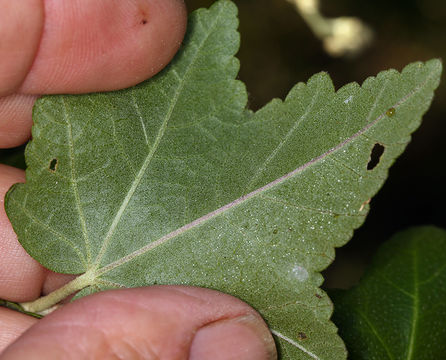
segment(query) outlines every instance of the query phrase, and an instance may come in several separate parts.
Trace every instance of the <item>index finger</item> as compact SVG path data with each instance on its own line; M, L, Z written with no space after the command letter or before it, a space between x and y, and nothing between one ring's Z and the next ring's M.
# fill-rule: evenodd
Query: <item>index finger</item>
M186 10L182 0L77 0L69 1L47 0L23 0L15 2L0 0L0 25L0 35L3 40L0 49L0 96L0 134L9 134L0 138L0 148L18 145L26 140L31 124L31 110L34 99L32 95L63 93L79 93L114 90L134 85L154 75L168 63L178 49L184 35L186 24Z

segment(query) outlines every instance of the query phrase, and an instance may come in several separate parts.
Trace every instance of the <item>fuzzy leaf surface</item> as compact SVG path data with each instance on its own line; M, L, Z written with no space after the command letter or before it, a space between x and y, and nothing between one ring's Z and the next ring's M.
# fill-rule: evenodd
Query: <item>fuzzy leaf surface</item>
M354 229L361 225L368 210L367 202L383 184L390 166L405 147L431 101L440 76L441 64L438 60L408 65L401 74L392 69L365 81L362 87L355 83L347 85L336 92L328 75L321 73L294 87L284 101L275 99L256 113L246 109L247 93L243 83L236 79L240 64L234 56L239 46L237 9L231 1L223 0L192 14L184 46L170 65L156 77L133 88L112 93L75 96L51 96L40 99L34 111L33 139L26 149L27 183L14 186L7 196L7 212L22 244L29 253L46 267L58 272L77 274L89 272L89 284L78 296L105 289L156 284L187 284L217 289L239 297L261 312L276 336L283 359L343 359L346 355L344 345L330 319L332 305L326 294L318 288L323 280L319 272L332 263L335 247L346 244ZM386 148L373 169L368 169L370 155L377 142Z
M358 286L346 291L338 291L331 293L335 306L334 321L339 327L341 336L345 339L351 360L360 359L380 360L389 359L400 360L408 359L426 360L443 358L446 351L446 304L444 300L446 296L446 231L435 227L421 227L408 230L396 235L379 249L371 265Z

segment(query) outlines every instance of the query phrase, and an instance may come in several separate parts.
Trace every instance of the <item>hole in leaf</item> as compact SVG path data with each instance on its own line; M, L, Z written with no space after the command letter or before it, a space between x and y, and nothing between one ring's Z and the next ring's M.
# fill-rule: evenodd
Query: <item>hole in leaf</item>
M53 159L52 159L49 165L49 169L51 172L55 172L57 168L58 162L59 161L55 158Z
M373 170L379 163L380 159L384 152L385 148L384 146L378 143L376 143L373 148L370 156L370 160L367 165L367 170Z

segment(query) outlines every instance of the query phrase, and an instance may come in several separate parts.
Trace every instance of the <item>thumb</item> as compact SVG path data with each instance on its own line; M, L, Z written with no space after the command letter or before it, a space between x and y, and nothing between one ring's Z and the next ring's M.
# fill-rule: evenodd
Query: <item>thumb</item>
M104 359L112 358L133 359L161 359L165 360L184 359L197 360L201 359L226 360L230 359L247 360L277 359L273 338L266 325L258 314L246 304L235 298L212 290L191 287L171 286L154 286L143 288L115 290L94 294L71 303L41 320L26 332L2 354L1 359Z

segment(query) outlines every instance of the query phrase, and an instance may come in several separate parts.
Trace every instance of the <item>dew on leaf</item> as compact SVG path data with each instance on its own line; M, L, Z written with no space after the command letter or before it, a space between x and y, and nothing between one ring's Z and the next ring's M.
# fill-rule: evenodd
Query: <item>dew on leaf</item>
M345 101L344 99L344 103L347 104L351 102L353 98L353 97L351 94Z
M307 280L309 276L308 272L304 267L297 265L295 265L291 271L294 276L300 281L305 281Z

